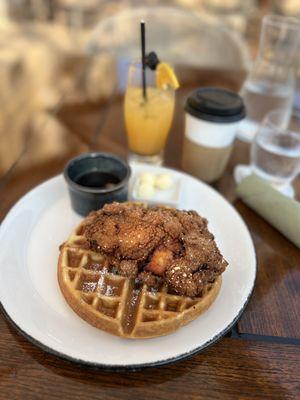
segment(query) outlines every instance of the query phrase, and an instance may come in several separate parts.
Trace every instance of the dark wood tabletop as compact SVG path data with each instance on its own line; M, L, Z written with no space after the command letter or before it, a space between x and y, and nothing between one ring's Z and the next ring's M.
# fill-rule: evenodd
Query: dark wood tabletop
M251 300L241 318L231 331L215 344L189 359L170 365L133 372L109 372L77 365L46 353L26 340L6 319L0 312L0 399L7 399L152 399L300 399L300 322L299 313L300 271L300 250L237 198L232 174L235 164L249 162L249 145L236 141L232 157L224 175L213 187L232 203L249 228L256 250L258 269L256 284ZM0 219L4 218L11 206L31 188L54 175L59 174L68 159L82 152L92 150L111 151L126 158L127 151L122 108L122 95L116 94L109 98L93 103L62 104L48 114L61 125L52 131L43 124L39 133L44 141L55 131L56 146L41 154L41 146L36 144L36 137L30 133L30 125L24 133L25 140L23 150L8 170L3 173L0 182ZM244 78L243 74L235 71L178 70L182 85L177 95L177 105L174 121L166 150L166 166L181 169L181 145L183 134L183 106L187 93L197 86L212 85L238 90ZM300 193L299 181L295 185L298 198Z

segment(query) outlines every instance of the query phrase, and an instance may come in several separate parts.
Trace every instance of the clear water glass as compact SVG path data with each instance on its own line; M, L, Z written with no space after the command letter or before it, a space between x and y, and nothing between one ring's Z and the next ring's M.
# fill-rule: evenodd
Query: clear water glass
M264 119L251 146L251 167L254 173L270 183L274 186L279 188L290 184L300 172L300 113L292 113L288 118L284 109L277 109L268 113Z
M266 15L263 20L258 54L253 66L241 90L241 95L245 103L247 111L247 117L240 125L238 135L239 138L246 141L252 141L263 118L271 110L280 108L289 114L292 110L295 88L295 73L300 43L300 20L292 18L275 15Z

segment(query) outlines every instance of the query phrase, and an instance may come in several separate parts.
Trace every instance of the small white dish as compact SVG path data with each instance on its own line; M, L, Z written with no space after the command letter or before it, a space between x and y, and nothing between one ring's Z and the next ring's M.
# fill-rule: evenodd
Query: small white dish
M168 169L162 169L181 180L182 188L179 208L196 210L209 221L209 228L215 236L218 246L230 264L223 275L220 293L210 308L198 318L176 332L164 337L141 340L130 340L116 337L93 327L80 318L67 304L59 288L57 280L57 263L59 252L59 246L68 236L81 219L71 208L67 188L62 176L58 176L40 185L25 195L10 211L0 227L0 299L3 310L11 322L26 338L46 351L72 361L108 369L133 369L161 365L184 359L199 352L222 337L239 319L249 299L254 286L256 271L256 260L254 248L248 229L236 210L219 194L209 186L186 174ZM149 170L149 165L133 167L133 179L143 170ZM151 171L156 172L155 167L150 167Z
M170 189L162 190L155 188L153 196L149 197L143 197L139 195L139 187L141 182L140 178L141 174L136 175L133 179L133 183L131 187L130 194L130 200L135 201L148 203L150 205L154 205L159 204L164 205L168 205L176 208L180 202L181 180L176 174L170 173L170 176L172 180L172 186ZM156 177L163 173L165 169L160 167L155 167L155 172L152 173ZM148 172L147 166L146 168L144 172Z

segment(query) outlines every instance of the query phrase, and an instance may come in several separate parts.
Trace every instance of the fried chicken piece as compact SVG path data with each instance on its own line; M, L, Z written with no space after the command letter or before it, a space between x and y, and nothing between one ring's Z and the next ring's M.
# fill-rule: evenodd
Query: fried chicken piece
M223 258L218 248L217 247L212 235L208 231L209 235L200 235L195 232L192 232L184 237L185 250L185 259L189 264L193 270L197 270L200 266L204 264L213 265L217 265L222 262Z
M200 283L197 286L197 280L194 279L192 272L190 268L187 264L185 260L176 260L166 272L166 279L169 286L177 293L181 295L191 296L192 297L197 295L199 291L202 290L202 287ZM199 289L200 285L200 290Z
M148 257L149 253L157 246L164 235L163 231L158 227L145 223L142 221L137 221L130 218L128 222L124 221L120 222L119 226L120 228L116 238L118 241L118 245L115 253L123 257L133 259L144 259Z
M167 271L166 276L167 282L172 289L178 294L193 297L199 295L209 280L209 279L213 280L215 276L214 271L209 271L212 273L207 274L203 271L199 271L194 273L187 262L183 258L173 264Z
M210 267L209 265L205 264L201 266L197 271L193 270L188 262L184 259L180 259L174 261L170 268L166 272L166 280L169 286L178 294L193 297L199 295L204 288L206 284L213 282L225 269L228 263L223 259L219 268Z
M170 214L164 213L166 214L162 220L163 227L164 231L173 239L176 239L181 237L183 232L182 226L180 222L176 216Z
M143 219L143 210L136 208L128 207L117 204L110 204L99 211L97 217L85 230L85 234L93 247L97 251L102 251L107 254L111 254L120 259L128 259L139 260L146 259L159 243L164 235L163 229L153 223L148 222L147 219Z
M179 240L175 240L167 236L163 238L162 244L163 246L168 249L172 252L174 256L179 256L183 251L184 250L182 242Z
M176 215L183 228L184 233L187 233L193 231L197 231L201 233L206 230L207 226L207 222L208 223L206 219L201 217L194 211L180 211L176 210L177 214Z
M171 250L165 247L161 248L156 249L154 252L149 263L147 264L145 268L149 271L157 275L162 276L167 269L169 267L173 260L173 254Z
M179 295L195 296L199 295L206 284L212 281L225 270L227 264L220 252L214 240L214 236L209 232L206 219L201 217L194 211L181 211L164 207L147 208L133 203L122 204L114 203L105 206L100 210L94 213L88 218L89 222L84 228L84 234L91 248L95 251L102 252L108 257L110 264L119 274L131 278L136 278L154 289L162 280L170 286Z
M161 278L155 275L149 271L142 271L138 276L139 281L145 284L150 288L154 289L158 289L161 283Z
M138 266L136 261L134 260L124 260L120 261L118 266L120 274L123 276L130 278L134 278L137 276L138 272Z

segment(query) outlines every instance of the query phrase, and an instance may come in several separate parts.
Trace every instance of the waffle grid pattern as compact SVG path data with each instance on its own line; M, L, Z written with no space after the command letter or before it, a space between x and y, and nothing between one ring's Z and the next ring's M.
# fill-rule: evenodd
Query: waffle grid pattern
M154 292L147 289L146 284L135 290L132 280L112 273L107 261L103 255L89 250L83 232L81 224L62 247L59 265L62 275L63 284L67 289L77 300L79 305L85 303L96 318L105 323L109 321L115 327L106 329L118 335L129 337L137 337L158 336L148 333L147 328L151 331L169 319L184 319L184 315L197 306L215 284L208 285L200 298L191 298L169 293L166 286L162 286L159 290ZM70 305L76 312L76 307Z

